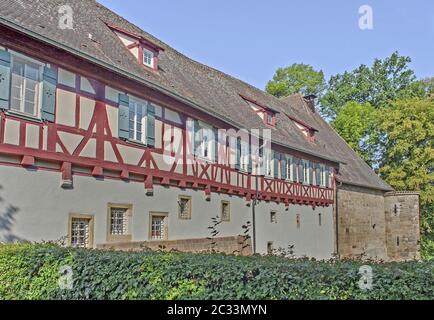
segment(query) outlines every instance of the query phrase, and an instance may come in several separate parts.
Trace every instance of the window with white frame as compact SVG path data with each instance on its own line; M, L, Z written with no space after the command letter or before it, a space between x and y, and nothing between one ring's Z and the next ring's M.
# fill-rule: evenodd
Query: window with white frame
M326 174L325 169L325 165L321 164L320 167L320 186L325 186Z
M294 174L293 159L290 155L288 158L287 156L286 168L287 176L287 180L294 181Z
M154 53L151 51L144 48L143 49L143 64L149 67L153 68L153 63Z
M249 149L249 144L248 142L241 139L241 150L240 165L240 169L248 172L250 154Z
M110 218L110 235L115 236L122 236L129 235L129 229L130 219L131 207L125 206L110 205L109 209L110 215L109 220Z
M196 150L196 154L201 158L208 160L213 160L214 148L214 132L212 129L212 127L206 124L202 123L200 123L200 128L197 132L197 136L196 138L199 143L198 146L198 150Z
M20 55L14 55L13 53L12 58L11 81L11 101L10 108L15 111L32 116L39 117L40 94L42 67L43 65L35 62Z
M273 173L272 170L272 164L273 160L271 154L271 150L264 150L263 160L263 164L265 172L264 171L265 176L267 176L271 177Z
M130 118L129 127L129 138L132 140L144 143L146 143L146 110L147 102L134 98L130 98L129 105Z
M150 229L150 239L153 240L165 240L168 238L167 225L167 218L168 220L167 214L151 214Z

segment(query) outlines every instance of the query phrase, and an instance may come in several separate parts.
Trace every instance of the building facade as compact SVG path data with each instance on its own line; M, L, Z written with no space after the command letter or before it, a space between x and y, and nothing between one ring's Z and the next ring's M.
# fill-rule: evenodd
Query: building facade
M72 28L61 28L60 1L43 0L33 4L24 4L18 1L0 1L5 9L0 16L0 242L54 240L64 239L69 245L85 247L109 247L130 249L161 246L192 251L208 250L215 247L229 253L271 252L279 248L292 248L294 255L327 259L334 255L392 260L416 259L419 253L418 195L414 193L396 193L373 172L315 111L313 97L294 96L278 99L227 75L191 60L92 0L70 4Z

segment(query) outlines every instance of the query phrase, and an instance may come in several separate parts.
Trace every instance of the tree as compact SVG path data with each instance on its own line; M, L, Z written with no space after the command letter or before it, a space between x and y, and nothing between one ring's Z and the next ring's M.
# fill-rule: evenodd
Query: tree
M331 124L339 133L344 140L370 165L373 163L376 153L375 143L377 140L376 119L376 109L369 104L365 104L363 105L356 102L347 102L341 109L337 117Z
M266 90L269 93L277 97L283 97L298 93L305 95L313 95L320 96L324 90L326 82L325 81L323 72L314 70L312 66L304 64L299 64L295 63L288 67L284 68L278 68L272 80L267 83Z
M383 112L379 112L380 126L385 138L384 144L383 159L381 163L380 174L395 190L421 190L421 230L423 242L421 246L430 247L432 251L434 247L434 135L434 98L426 98L424 99L407 99L394 102ZM434 257L434 251L429 254Z
M328 83L327 93L321 98L321 111L324 116L334 119L339 113L340 109L348 102L353 101L363 104L368 103L376 108L384 106L391 100L413 97L424 97L423 91L419 85L415 85L415 76L413 71L407 67L411 60L409 57L401 56L395 51L391 56L383 60L379 59L375 59L372 66L361 65L353 71L340 74L331 77Z

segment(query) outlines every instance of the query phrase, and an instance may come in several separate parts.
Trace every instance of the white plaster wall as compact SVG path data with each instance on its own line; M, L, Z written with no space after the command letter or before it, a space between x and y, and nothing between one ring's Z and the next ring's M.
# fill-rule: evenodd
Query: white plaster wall
M245 199L234 196L212 194L211 201L207 202L202 191L154 186L154 196L146 196L143 183L129 182L109 179L101 180L90 177L74 175L74 187L71 191L60 188L60 173L56 172L26 170L20 167L0 166L0 195L3 200L0 204L0 241L27 240L31 241L56 240L68 234L68 213L77 213L94 215L94 225L95 243L105 243L107 231L107 203L127 203L133 205L132 226L132 241L148 240L149 220L149 212L168 212L168 231L169 239L203 238L210 235L208 228L211 224L211 218L220 214L221 199L230 201L231 211L231 221L219 224L220 236L228 236L241 234L243 230L241 226L252 219L252 208L245 205ZM333 251L333 241L332 208L318 208L314 210L307 206L290 206L289 211L285 211L284 205L262 202L257 208L256 220L257 230L257 250L261 253L266 253L268 241L273 241L274 247L286 247L290 244L295 244L296 255L305 255L328 259ZM178 219L178 206L177 201L179 195L188 195L192 197L192 220L182 220ZM270 210L277 210L277 224L271 223L269 214ZM301 229L296 228L296 213L301 213ZM9 216L6 214L12 205L18 210ZM318 212L322 212L322 226L318 225Z

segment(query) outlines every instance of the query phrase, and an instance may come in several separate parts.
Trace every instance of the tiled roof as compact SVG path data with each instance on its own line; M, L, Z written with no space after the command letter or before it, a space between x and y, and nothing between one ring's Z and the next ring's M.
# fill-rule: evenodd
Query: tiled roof
M385 190L392 190L355 153L318 114L310 111L301 96L297 95L284 99L279 99L265 92L226 74L190 59L164 43L93 0L70 1L66 3L73 9L73 30L58 28L59 15L58 10L66 2L62 0L0 0L0 22L39 39L59 47L112 70L135 79L180 99L239 128L268 128L258 116L249 107L241 96L246 96L276 111L276 127L272 132L272 141L283 146L336 162L341 162L340 181ZM159 55L159 72L153 72L141 67L108 26L112 25L137 34L164 49ZM302 121L319 130L316 134L316 143L311 143L286 115Z

